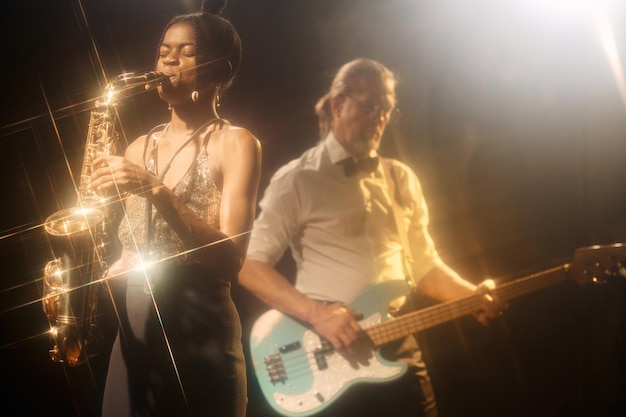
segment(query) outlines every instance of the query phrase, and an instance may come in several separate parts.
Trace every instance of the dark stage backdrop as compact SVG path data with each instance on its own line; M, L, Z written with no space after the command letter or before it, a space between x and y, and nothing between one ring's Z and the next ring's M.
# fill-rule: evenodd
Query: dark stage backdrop
M577 247L626 241L626 91L623 64L626 60L625 6L620 1L606 1L606 16L586 1L496 0L231 0L226 13L239 30L244 44L244 60L233 89L223 97L222 116L249 129L260 139L264 148L262 190L276 168L318 141L313 106L341 64L358 56L379 59L399 75L398 97L403 119L387 133L382 153L408 162L420 176L430 208L433 235L446 262L475 283L490 275L504 282L569 262ZM122 72L151 70L162 26L176 13L198 9L198 0L35 0L2 2L2 111L0 115L0 190L3 200L0 222L0 253L3 273L0 288L1 407L18 416L96 416L106 364L106 352L86 365L71 370L48 360L47 322L41 309L42 269L51 256L48 241L40 225L49 214L73 204L72 179L80 170L89 114L107 79ZM420 334L443 416L611 417L625 415L625 282L618 281L588 287L565 283L512 300L507 314L487 329L464 317ZM127 98L122 106L122 137L132 139L167 117L166 107L153 91ZM234 292L246 332L265 307L237 287ZM250 417L272 415L250 378ZM607 16L611 31L599 23ZM281 267L292 270L288 260Z

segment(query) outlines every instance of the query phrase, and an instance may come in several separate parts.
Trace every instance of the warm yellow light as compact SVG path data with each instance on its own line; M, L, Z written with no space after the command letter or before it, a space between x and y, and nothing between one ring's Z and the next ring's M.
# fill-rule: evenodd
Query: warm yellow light
M134 269L140 271L145 271L149 269L155 262L143 262L143 261L139 263Z
M608 61L615 78L620 96L625 107L626 107L626 81L622 65L620 59L617 46L609 17L607 11L601 7L596 10L595 23L596 29L599 35L602 46L607 56Z

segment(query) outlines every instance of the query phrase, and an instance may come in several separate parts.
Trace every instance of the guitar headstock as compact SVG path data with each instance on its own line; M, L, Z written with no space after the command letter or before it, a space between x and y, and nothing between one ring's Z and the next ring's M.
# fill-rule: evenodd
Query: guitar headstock
M568 277L580 284L589 283L603 283L609 280L617 277L626 278L626 245L621 243L606 245L597 245L579 248L575 251L572 263L568 265Z

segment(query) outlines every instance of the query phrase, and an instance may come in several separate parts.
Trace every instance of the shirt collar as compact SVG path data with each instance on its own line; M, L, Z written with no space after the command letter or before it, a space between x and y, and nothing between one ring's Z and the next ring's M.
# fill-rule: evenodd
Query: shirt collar
M331 130L324 141L325 147L328 153L332 164L336 164L352 156L339 142L334 135L334 134ZM376 151L372 151L370 154L370 157L376 157L377 155Z

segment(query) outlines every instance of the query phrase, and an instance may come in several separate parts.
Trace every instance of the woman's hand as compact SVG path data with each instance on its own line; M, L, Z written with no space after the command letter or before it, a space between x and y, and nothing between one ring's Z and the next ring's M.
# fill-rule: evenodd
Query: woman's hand
M117 279L125 277L129 272L137 268L138 263L139 265L139 260L132 257L124 251L119 259L112 264L107 270L106 279Z
M120 195L126 192L138 195L149 199L157 189L163 186L162 182L147 170L123 157L111 155L101 155L93 161L92 168L92 174L90 180L90 186L93 191L102 196Z

